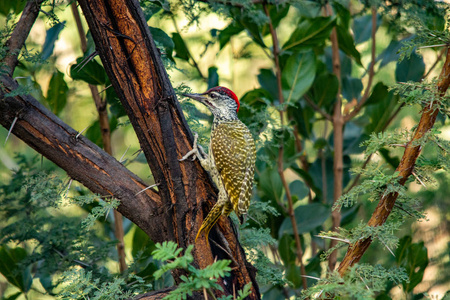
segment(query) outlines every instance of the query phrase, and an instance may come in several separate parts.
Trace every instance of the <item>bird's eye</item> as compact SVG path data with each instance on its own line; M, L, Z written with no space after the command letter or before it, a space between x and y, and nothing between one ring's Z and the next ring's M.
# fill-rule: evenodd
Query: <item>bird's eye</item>
M211 93L210 96L212 98L216 98L216 94L215 93Z

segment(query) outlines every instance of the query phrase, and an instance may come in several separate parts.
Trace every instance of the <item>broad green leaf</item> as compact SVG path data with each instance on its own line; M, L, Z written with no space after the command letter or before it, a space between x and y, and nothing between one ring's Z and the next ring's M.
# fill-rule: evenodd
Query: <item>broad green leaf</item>
M377 57L376 61L382 60L381 61L379 68L381 68L385 66L389 63L394 61L398 61L399 57L399 51L402 47L404 42L411 40L414 36L410 36L410 37L404 39L400 41L392 40L386 49Z
M349 29L342 26L336 26L336 30L337 34L339 47L343 52L349 56L354 58L357 63L362 67L361 56L359 52L356 48L355 46L355 42L352 35L349 31Z
M318 76L315 80L309 93L310 98L320 107L329 112L332 108L334 104L339 87L339 83L337 78L334 74L326 73Z
M365 149L359 145L369 137L362 133L363 129L362 127L358 126L353 122L348 122L345 126L343 134L343 153L347 155L354 154L359 154Z
M134 225L135 229L132 242L132 247L131 251L133 258L136 258L139 253L142 255L149 257L154 250L156 250L155 243L149 239L148 235L141 229L139 227L135 226Z
M175 57L179 58L183 60L189 60L189 57L188 50L184 41L181 36L177 33L172 33L172 39L174 43L175 51L176 52Z
M324 43L329 36L332 29L336 22L336 18L332 17L319 17L311 19L302 18L298 24L295 31L291 35L288 41L283 45L282 50L285 51L289 50L296 51L308 47L313 47L318 45Z
M309 190L305 184L302 181L298 180L293 180L289 185L289 190L290 190L292 195L297 197L300 200L304 198L309 195Z
M18 288L24 293L28 292L31 287L32 282L32 278L29 266L23 265L23 263L27 258L27 254L26 250L20 247L12 248L5 246L0 246L0 273L12 284Z
M68 88L67 84L64 79L64 75L61 71L56 70L53 74L50 81L47 94L46 100L52 112L57 115L60 113L65 106L67 101Z
M231 11L235 20L238 24L246 29L248 34L252 38L254 42L261 46L261 47L266 48L266 46L263 40L263 39L260 28L253 18L252 18L246 14L242 14L240 8L234 7L231 10Z
M223 49L230 40L232 36L236 35L243 31L244 27L239 24L235 22L230 23L227 27L220 31L218 38L219 39L220 49Z
M294 286L296 288L300 288L302 285L303 280L301 276L298 275L301 274L300 266L297 266L297 265L293 263L287 266L286 267L286 279L290 281ZM281 298L277 298L280 299L285 299L285 297Z
M268 199L275 200L276 202L280 202L282 197L283 189L282 183L279 175L276 169L271 168L267 168L259 175L259 182L261 191L264 197Z
M371 95L367 101L365 107L364 113L356 122L362 126L364 126L364 130L365 134L370 134L373 132L380 132L384 126L386 122L394 112L396 107L398 107L398 95L394 95L393 93L388 91L388 87L382 83L378 83L373 89Z
M211 88L219 85L219 76L217 71L218 71L217 67L213 66L208 69L208 90Z
M361 97L361 93L363 89L363 85L360 79L358 78L353 78L346 76L345 75L342 79L342 93L345 99L346 99L350 102L351 102L356 99L359 103L359 101Z
M325 222L331 214L331 209L327 206L320 203L313 203L305 205L301 205L294 209L294 213L297 224L297 229L299 234L307 233L311 231ZM293 230L291 221L289 217L286 217L281 226L279 230L279 236L286 234L293 235Z
M305 104L299 102L292 106L288 106L287 110L289 117L293 119L296 123L297 128L298 132L302 137L306 138L310 138L310 137L315 119L315 113L313 109Z
M283 261L285 266L289 265L294 263L296 259L296 256L292 248L294 246L295 248L294 240L292 236L288 234L284 234L279 240L278 245L278 249L280 256Z
M286 3L283 4L271 5L268 6L269 10L269 13L272 25L275 28L277 28L281 20L287 15L288 11L289 11L290 5ZM264 25L261 31L262 31L263 36L265 36L270 33L269 25L267 24L265 25Z
M101 132L99 120L95 120L87 130L85 136L90 140L100 147L103 147L103 140ZM111 132L113 132L116 128L118 123L116 118L114 117L109 119L110 131Z
M279 98L278 94L277 85L277 81L275 76L272 71L273 70L267 69L262 69L261 68L260 73L257 77L261 87L268 91L272 96L271 98L275 100Z
M311 51L304 53L299 53L290 57L287 61L282 71L282 75L283 91L284 97L287 102L295 101L301 98L308 90L314 82L316 68L315 67L315 56Z
M149 26L150 31L153 38L156 42L156 43L160 45L164 48L166 56L173 61L173 56L172 58L173 51L175 46L173 40L162 30L161 29Z
M372 17L370 13L369 15L365 15L360 17L355 18L353 22L353 28L355 43L358 44L362 43L370 39L371 38L372 24ZM378 14L377 16L377 22L376 24L378 29L380 18Z
M425 71L425 64L422 57L413 52L409 58L404 58L401 62L397 64L395 72L396 81L402 82L413 81L420 81Z
M70 67L70 76L75 80L81 80L87 83L95 85L105 85L107 78L106 73L104 69L95 59L91 59L87 64L84 61L86 57L80 57L75 61L78 62Z
M2 14L6 17L10 12L12 10L14 14L18 15L22 12L27 2L27 0L17 0L13 1L9 0L0 0L0 14Z
M422 281L425 269L429 263L427 249L424 245L424 242L412 243L412 239L410 236L406 236L399 240L399 245L395 251L395 258L398 265L405 268L409 278L409 282L404 282L403 286L406 292L410 292Z
M47 59L52 55L54 48L55 43L58 38L59 34L61 31L65 26L65 21L61 23L58 23L52 27L48 30L47 31L46 37L43 45L41 54L42 60L46 60Z

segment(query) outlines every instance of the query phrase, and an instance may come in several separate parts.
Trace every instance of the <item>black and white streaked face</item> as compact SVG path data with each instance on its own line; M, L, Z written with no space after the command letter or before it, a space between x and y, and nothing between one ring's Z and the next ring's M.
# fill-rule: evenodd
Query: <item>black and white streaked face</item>
M202 94L184 94L184 96L189 97L202 103L207 106L217 120L229 121L230 120L237 120L237 113L239 109L239 102L235 94L230 90L224 87L220 87L215 87Z

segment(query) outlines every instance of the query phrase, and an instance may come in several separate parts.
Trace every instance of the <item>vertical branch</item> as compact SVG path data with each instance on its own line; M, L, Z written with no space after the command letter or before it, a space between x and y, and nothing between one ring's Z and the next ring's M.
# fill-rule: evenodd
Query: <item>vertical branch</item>
M331 41L333 73L337 76L339 83L339 87L332 117L334 149L333 170L334 179L333 182L334 187L333 192L333 200L335 203L342 194L343 187L343 135L344 119L342 114L341 83L341 67L339 51L339 47L336 28L333 28L330 37ZM332 230L337 231L340 225L341 219L341 213L337 210L333 210L331 215L332 219ZM328 266L330 270L334 270L337 259L337 254L335 250L330 256ZM332 12L329 2L326 6L326 14L331 16ZM330 244L330 248L334 247L338 242L335 240L331 240Z
M104 150L112 156L111 132L109 122L106 99L101 99L97 86L89 84L92 96L94 100L99 117L99 121ZM123 221L121 213L114 209L113 216L114 214L114 232L118 242L116 246L118 254L120 272L122 273L128 268L125 260L124 237ZM71 2L71 6L72 12L76 23L82 50L84 54L87 49L87 42L79 13L75 2Z
M406 146L405 151L399 164L396 170L399 174L399 184L403 186L412 173L417 159L422 149L419 141L432 129L439 111L435 102L432 102L423 108L422 115L411 140ZM368 226L376 227L384 224L392 211L398 196L398 192L391 192L385 191L382 196L371 218L368 223ZM372 238L368 238L359 240L355 243L350 245L345 256L338 269L340 276L344 275L347 270L359 261L372 242ZM438 93L438 97L444 96L450 85L450 54L449 47L447 47L447 53L445 62L437 83Z
M19 53L22 48L39 13L41 4L42 4L43 0L39 0L35 1L29 1L26 5L19 20L10 37L5 44L5 47L8 48L8 52L6 56L3 61L5 65L9 68L8 73L11 77L13 73L16 66L17 66Z
M306 273L302 258L303 258L303 251L301 245L300 238L297 227L297 223L295 217L292 197L286 180L284 174L283 161L283 157L284 149L283 140L281 140L278 156L278 172L285 190L288 203L288 213L292 224L293 230L296 246L296 252L297 258L300 264L301 274L306 276ZM281 69L279 62L279 53L278 40L276 32L271 21L270 16L267 5L263 3L264 10L266 15L269 19L269 26L272 39L273 47L273 53L276 71L277 84L279 100L281 108L279 111L280 117L281 127L283 128L285 124L284 117L284 98L282 92ZM307 283L306 278L302 275L302 280L303 288L307 290Z

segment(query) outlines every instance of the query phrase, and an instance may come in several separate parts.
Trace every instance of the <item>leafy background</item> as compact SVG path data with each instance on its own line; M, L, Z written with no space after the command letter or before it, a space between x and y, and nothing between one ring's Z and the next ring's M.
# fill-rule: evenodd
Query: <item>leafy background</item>
M343 99L342 111L347 114L361 102L368 85L372 40L371 8L356 1L332 1L333 16L324 17L321 1L294 1L268 5L268 15L278 35L279 53L275 53L267 16L262 5L245 1L226 6L215 2L208 4L188 1L141 1L151 32L162 54L173 84L180 91L202 92L218 84L231 88L241 99L240 117L249 127L257 140L258 154L256 185L248 220L241 229L241 239L250 260L257 266L263 299L278 299L301 296L303 282L292 223L288 211L291 198L303 255L302 262L308 276L325 278L329 240L321 237L332 229L331 213L336 200L333 196L334 127L323 115L332 115L337 96ZM360 267L353 270L343 295L357 298L398 299L434 296L440 299L447 292L449 283L449 225L448 168L445 155L436 144L447 145L449 136L448 103L444 103L432 140L424 149L416 173L421 180L410 180L394 214L380 231L369 232L365 225L376 205L381 189L391 182L404 148L389 145L404 143L419 119L423 102L408 102L391 88L397 82L406 82L422 91L417 85L424 77L429 83L440 71L443 50L439 47L416 49L419 44L432 45L431 36L441 37L440 44L448 40L446 30L447 5L431 1L391 2L373 1L369 3L376 8L376 41L373 83L361 111L345 125L343 133L343 184L345 197L341 199L341 238L355 239L368 234L377 238L361 260ZM119 275L111 209L117 204L105 202L68 178L50 162L35 153L13 135L0 149L0 232L0 293L4 299L39 299L97 297L113 295L118 298L173 285L170 273L154 274L165 264L152 255L158 246L133 224L124 219L127 271ZM125 114L112 89L107 89L109 82L99 59L83 62L94 50L92 39L87 33L88 48L82 53L72 13L66 2L46 3L27 41L27 47L13 76L34 96L68 124L102 146L99 122L87 83L98 86L108 103L114 157L123 159L126 166L150 184L154 183L144 158L137 153L139 145ZM202 145L208 145L211 117L205 108L179 97L191 128L200 133ZM2 0L0 4L3 24L2 35L4 40L25 3ZM333 72L330 33L335 27L340 48L341 82ZM278 90L274 54L280 59L282 101ZM281 145L283 150L282 164L288 187L284 187L277 165ZM337 278L331 276L327 285L336 290L340 286ZM227 265L217 266L217 276L224 276ZM0 140L5 141L9 130L0 128ZM315 279L309 277L307 283L314 295ZM203 278L191 268L195 283ZM346 247L339 247L338 259L343 257ZM182 254L169 247L168 253Z

